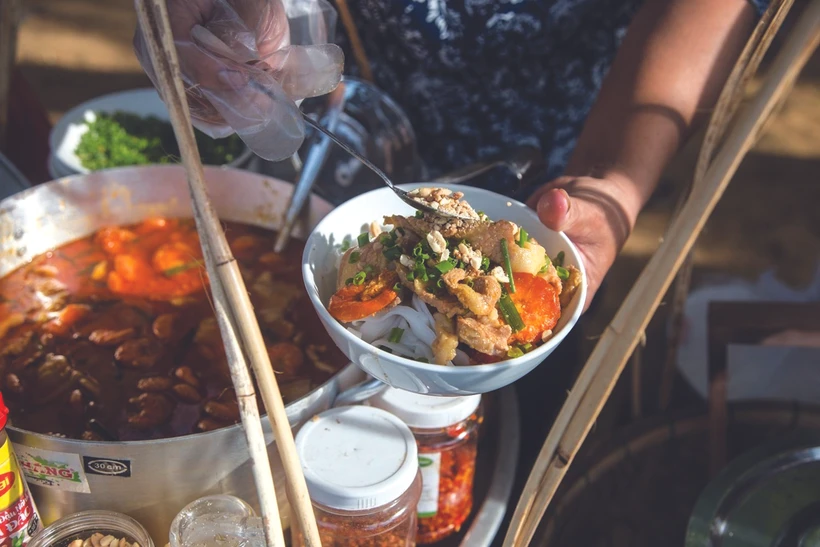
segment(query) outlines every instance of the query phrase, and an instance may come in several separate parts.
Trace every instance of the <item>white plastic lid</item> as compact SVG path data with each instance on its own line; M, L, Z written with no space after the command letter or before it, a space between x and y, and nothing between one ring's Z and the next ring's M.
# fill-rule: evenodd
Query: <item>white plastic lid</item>
M477 410L482 396L478 395L455 397L443 397L422 395L407 391L388 387L369 400L370 405L387 411L399 418L410 427L428 429L449 427L470 417Z
M378 507L398 499L413 483L418 473L417 446L413 434L399 418L385 411L370 407L351 406L328 410L308 421L297 435L295 441L311 499L316 503L335 509L356 511Z

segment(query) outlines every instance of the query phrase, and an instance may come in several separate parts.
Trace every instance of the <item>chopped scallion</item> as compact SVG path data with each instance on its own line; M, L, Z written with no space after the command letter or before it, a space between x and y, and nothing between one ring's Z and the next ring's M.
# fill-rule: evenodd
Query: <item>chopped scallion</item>
M545 263L539 271L539 273L546 273L551 263L549 256L545 254Z
M419 219L423 218L424 214L422 211L418 210L415 213L415 218L419 218Z
M510 293L515 293L515 286L513 272L512 273L509 251L506 239L501 239L501 248L504 265L505 272L509 280Z
M485 272L489 270L490 266L490 261L489 257L485 256L483 256L481 264L480 269Z
M363 233L358 236L357 240L359 248L360 247L362 247L366 245L370 242L369 235L368 233Z
M514 304L508 294L502 294L502 295L498 302L501 313L507 323L511 328L513 332L517 332L523 329L525 326Z
M351 285L353 282L353 278L351 277L352 278L347 278L345 282L346 285Z
M527 232L523 227L519 229L519 237L518 242L517 242L520 247L523 247L525 243L529 241L529 237Z
M349 259L349 263L352 264L358 263L360 259L360 253L355 251L350 254Z
M345 239L342 243L340 249L342 252L346 252L350 247L350 243L349 239Z
M520 357L524 355L524 353L520 347L516 346L513 346L508 350L507 355L510 358L515 358Z
M435 265L436 269L443 274L448 272L454 269L454 265L452 261L447 260L439 263Z
M562 280L566 280L569 279L569 271L561 266L557 266L556 269L558 277Z
M393 291L396 292L400 292L402 288L402 286L400 283L396 283L393 287Z
M353 279L353 284L357 285L361 285L365 282L366 278L366 273L363 271L359 271L358 273L353 276L352 281Z
M388 261L394 261L399 259L402 253L401 247L395 246L393 247L388 247L383 250L383 254Z
M558 253L553 261L553 263L557 266L563 266L565 255L563 251L562 251Z
M398 343L400 342L404 332L404 329L396 327L396 328L391 329L390 334L387 341L394 343Z

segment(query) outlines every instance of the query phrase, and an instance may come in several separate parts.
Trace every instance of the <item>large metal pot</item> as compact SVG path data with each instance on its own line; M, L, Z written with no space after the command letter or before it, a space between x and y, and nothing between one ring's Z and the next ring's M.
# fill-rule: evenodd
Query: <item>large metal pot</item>
M239 425L212 432L162 440L138 442L92 442L62 439L9 427L9 435L22 459L40 457L40 470L50 467L42 462L67 464L61 469L53 464L54 474L37 482L54 482L51 486L34 483L31 489L45 525L67 514L89 509L108 509L131 515L148 529L157 545L166 545L171 521L186 504L203 495L223 492L237 495L253 505L257 502L243 430ZM40 253L89 234L105 225L134 223L151 215L178 217L191 216L191 206L183 168L175 166L155 166L111 170L61 179L27 190L0 202L0 276L5 275ZM227 168L205 168L210 195L221 219L272 228L279 227L293 185L260 175ZM329 407L338 392L360 382L365 376L351 364L326 383L286 408L291 424L295 428L313 415ZM280 509L287 516L284 473L274 445L270 422L262 420L269 446ZM303 237L333 206L313 195L302 232L298 226L293 235Z

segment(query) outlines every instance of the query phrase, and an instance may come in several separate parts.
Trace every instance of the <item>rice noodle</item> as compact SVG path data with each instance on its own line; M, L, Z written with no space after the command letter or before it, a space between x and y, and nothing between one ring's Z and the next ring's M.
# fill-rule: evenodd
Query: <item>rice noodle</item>
M368 318L354 322L346 329L351 333L374 346L387 348L395 354L412 359L424 359L433 363L432 345L436 337L434 320L429 308L415 293L411 299L409 305L401 304ZM463 351L457 350L455 359L447 364L448 366L461 365L469 365L469 359ZM393 328L401 328L403 332L400 342L391 342L388 337Z

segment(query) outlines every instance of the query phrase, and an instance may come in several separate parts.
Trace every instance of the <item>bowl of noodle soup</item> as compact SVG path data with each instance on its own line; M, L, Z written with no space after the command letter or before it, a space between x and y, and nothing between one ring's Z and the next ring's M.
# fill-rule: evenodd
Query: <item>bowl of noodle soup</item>
M424 222L436 220L400 201L388 187L359 195L333 210L319 223L309 237L303 255L303 278L311 301L331 338L352 362L372 376L395 388L428 395L453 396L486 393L509 385L533 370L561 343L580 318L586 295L585 269L577 249L565 235L545 228L531 208L498 194L478 188L445 185L438 188L453 201L468 203L485 235L483 241L452 225L426 230ZM533 267L525 262L528 254L542 261ZM401 186L408 191L419 190L419 184ZM548 287L547 298L538 291ZM445 345L447 334L454 343Z

